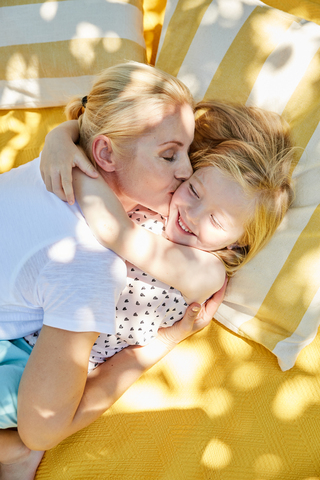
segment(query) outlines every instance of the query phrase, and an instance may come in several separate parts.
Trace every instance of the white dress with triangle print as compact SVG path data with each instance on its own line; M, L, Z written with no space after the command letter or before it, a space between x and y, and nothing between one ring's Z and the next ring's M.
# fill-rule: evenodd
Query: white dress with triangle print
M150 342L157 334L158 328L171 326L183 317L187 307L185 300L178 290L159 281L127 262L127 284L120 296L116 309L116 335L101 334L94 345L90 357L89 370L91 370L111 356L130 345L144 345ZM141 207L128 215L132 220L157 234L162 234L165 218Z

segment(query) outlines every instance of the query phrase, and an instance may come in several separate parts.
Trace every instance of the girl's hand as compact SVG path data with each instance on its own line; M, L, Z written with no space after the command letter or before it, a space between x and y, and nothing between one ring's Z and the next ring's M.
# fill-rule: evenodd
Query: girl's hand
M82 150L74 144L79 139L79 129L77 121L73 120L64 123L54 129L46 136L45 143L41 156L41 162L40 167L42 178L48 191L54 193L62 200L66 201L70 204L74 204L74 193L72 181L72 169L77 166L87 175L93 178L98 176L97 172Z
M218 292L216 292L201 308L200 304L194 303L188 306L188 308L183 318L178 322L177 322L171 327L159 329L158 334L158 338L171 349L177 344L186 338L207 326L211 321L223 300L227 284L227 277L223 286Z

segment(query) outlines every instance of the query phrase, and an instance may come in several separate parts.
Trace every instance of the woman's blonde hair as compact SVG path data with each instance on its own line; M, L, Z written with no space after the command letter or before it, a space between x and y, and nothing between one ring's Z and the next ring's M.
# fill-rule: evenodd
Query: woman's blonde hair
M109 137L113 150L122 157L133 154L134 148L134 140L148 131L149 120L159 113L163 114L170 109L188 104L194 109L194 101L189 89L180 81L174 77L151 66L135 62L128 62L111 67L103 71L98 77L86 98L85 106L80 97L72 99L66 106L66 114L68 119L79 119L80 133L80 144L93 163L92 144L95 138L101 134Z
M190 157L193 168L196 170L202 167L215 166L222 172L235 180L242 188L248 199L254 202L254 213L247 221L243 237L237 241L238 245L231 249L227 248L214 253L224 262L229 276L235 273L242 265L250 260L270 239L279 225L293 200L293 190L291 180L291 167L294 156L294 149L291 142L288 124L277 114L257 108L222 103L214 101L199 102L196 107L196 122L194 142L191 146Z

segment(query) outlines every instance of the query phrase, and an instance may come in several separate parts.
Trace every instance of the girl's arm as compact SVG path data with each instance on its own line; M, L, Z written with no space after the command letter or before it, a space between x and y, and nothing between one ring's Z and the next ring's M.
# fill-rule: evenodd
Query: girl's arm
M90 424L115 403L130 386L147 370L159 361L181 341L209 324L223 299L225 286L200 310L200 305L191 304L182 320L165 329L160 329L156 338L149 344L143 347L129 346L110 358L87 376L88 359L92 345L97 335L93 332L76 333L44 326L28 362L20 384L18 400L18 417L19 433L23 442L32 450L48 450L67 437Z
M101 177L94 181L82 174L79 170L75 169L73 177L76 196L77 200L92 231L100 243L132 263L139 268L167 284L172 285L182 293L187 303L198 302L203 302L222 287L225 279L225 270L221 261L215 256L210 253L171 242L160 235L156 235L135 223L129 219L120 202L106 183Z
M74 204L74 195L72 181L72 168L78 166L87 175L95 179L98 175L92 164L81 149L75 145L79 138L79 128L77 120L70 120L53 129L46 137L44 147L41 156L40 168L42 177L48 191L55 193L60 199L66 201L70 204Z

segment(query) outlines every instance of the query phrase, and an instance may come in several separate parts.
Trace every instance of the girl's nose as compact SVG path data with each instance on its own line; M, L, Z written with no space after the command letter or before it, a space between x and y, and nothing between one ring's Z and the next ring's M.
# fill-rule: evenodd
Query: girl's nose
M194 207L194 208L191 207L186 210L186 218L190 226L190 227L196 225L199 218L199 213L198 209Z

